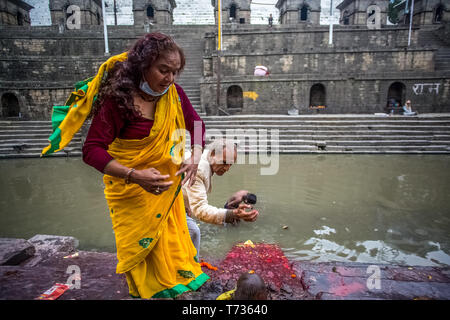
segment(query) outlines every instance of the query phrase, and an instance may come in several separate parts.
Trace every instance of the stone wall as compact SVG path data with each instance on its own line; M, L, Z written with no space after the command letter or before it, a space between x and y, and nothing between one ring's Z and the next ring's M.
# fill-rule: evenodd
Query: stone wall
M352 26L335 28L333 45L328 45L328 28L324 26L305 27L276 25L269 32L267 26L244 25L234 28L230 26L224 27L221 60L221 107L226 110L227 92L230 86L239 86L243 93L242 108L233 108L229 113L287 114L287 110L295 108L301 113L370 113L384 111L392 84L398 82L403 91L398 94L402 103L407 99L412 99L414 109L420 112L449 112L450 101L448 72L435 69L437 50L449 48L443 41L441 46L420 46L418 40L422 31L418 28L413 29L411 46L407 47L407 28L386 28L370 31L366 28ZM101 26L91 26L83 30L66 30L60 34L57 26L45 27L0 27L0 97L6 93L12 93L18 98L22 115L30 119L49 119L52 105L63 104L77 81L94 75L101 63L105 61L103 31ZM151 31L157 30L184 38L204 33L203 77L200 83L202 108L211 116L220 113L216 104L216 69L217 65L216 38L213 26L185 26L152 27ZM141 26L108 26L110 54L117 54L126 50L146 31ZM317 84L323 85L325 109L311 109L311 88ZM256 65L264 65L269 68L270 75L266 77L257 77L252 74Z
M449 112L450 90L450 80L439 77L427 80L439 84L439 94L425 92L421 95L416 95L413 90L414 84L424 82L419 77L408 79L401 77L366 77L355 78L333 77L325 75L321 77L315 76L291 79L283 78L257 79L248 75L245 79L228 77L221 79L221 101L222 109L234 115L234 112L227 109L226 104L227 91L230 86L239 85L244 93L256 92L256 98L244 95L243 109L240 114L288 114L288 110L297 109L300 114L326 113L331 114L360 113L370 113L387 112L386 107L389 88L394 82L399 82L405 85L406 89L404 97L412 100L414 110L424 113L433 112ZM210 115L217 115L221 114L216 106L216 82L211 81L201 83L202 100L206 113ZM316 84L321 84L325 87L326 95L325 103L326 109L310 109L311 87Z
M28 26L31 24L30 15L30 11L33 7L22 1L18 1L0 0L0 25L19 25Z
M280 28L276 27L270 33L263 29L227 30L223 33L223 50L221 54L221 88L220 92L221 108L231 114L241 113L246 114L258 113L277 114L287 114L290 109L298 109L300 113L364 113L385 112L388 98L397 97L403 104L407 98L413 101L414 109L420 112L450 112L449 76L448 72L435 70L436 46L420 46L418 41L421 30L417 28L413 29L410 48L407 46L408 28L385 28L378 30L369 30L365 27L336 27L333 45L328 44L328 27ZM204 79L201 85L202 102L207 114L217 115L221 113L216 105L217 93L217 53L215 49L215 34L206 34L204 64ZM228 89L232 86L239 86L243 93L243 104L241 109L227 106ZM318 84L323 87L325 109L309 108L314 104L311 98L311 89ZM269 68L270 75L265 77L252 76L256 65L263 65ZM403 88L395 93L395 86Z
M253 74L255 66L259 65L263 65L269 68L270 73L274 75L283 75L323 73L328 75L339 74L346 74L355 75L374 72L381 73L411 71L418 72L423 71L434 70L434 50L430 49L424 50L416 50L400 51L392 50L364 51L356 52L349 50L332 50L320 52L300 52L281 54L270 53L261 54L257 53L251 54L225 54L221 56L221 71L225 75L243 76ZM213 57L211 65L214 70L205 70L205 74L215 74L217 63Z

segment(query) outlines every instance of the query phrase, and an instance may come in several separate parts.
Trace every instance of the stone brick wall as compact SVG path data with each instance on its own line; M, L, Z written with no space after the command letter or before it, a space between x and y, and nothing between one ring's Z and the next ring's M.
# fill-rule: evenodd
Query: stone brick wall
M404 88L401 94L401 104L407 99L413 100L414 108L421 112L450 112L449 79L448 72L435 70L435 58L437 47L423 47L418 44L420 29L413 29L411 46L407 48L408 28L384 28L377 31L359 27L338 27L335 33L333 46L328 44L328 27L300 28L285 28L278 26L271 32L262 29L250 28L235 30L228 29L223 35L223 46L224 50L221 54L221 88L220 93L221 107L230 113L239 112L243 114L259 113L276 114L287 114L288 110L295 108L301 113L365 113L384 112L390 92L389 87L398 81ZM220 114L216 104L216 82L217 54L215 50L215 34L206 34L206 40L204 62L204 80L201 84L202 102L207 114ZM242 111L228 110L226 104L228 87L239 85L243 91L244 103ZM325 89L325 109L318 110L310 108L311 89L314 84L321 84ZM268 77L252 76L256 65L263 65L269 68L270 73Z
M221 68L222 72L220 98L222 107L226 109L227 90L231 85L239 86L243 92L243 109L231 112L269 114L285 114L294 107L301 113L371 113L384 111L390 86L398 81L405 87L401 99L412 99L413 108L421 112L450 112L450 86L448 72L435 70L435 58L438 47L423 47L417 44L421 29L413 29L412 46L407 48L407 28L386 28L375 31L355 27L337 28L332 46L328 46L328 28L319 26L313 28L276 25L269 32L266 26L245 25L236 29L224 28L223 41L225 50L221 54ZM45 27L0 27L0 97L5 93L13 93L18 97L22 115L30 119L49 119L52 105L63 104L73 88L75 82L94 75L101 63L105 61L103 31L101 26L92 26L84 30L67 30L60 34L57 26ZM203 77L200 83L202 108L209 114L219 114L216 102L216 73L217 58L214 26L183 26L152 27L151 31L158 30L184 38L204 33ZM144 32L144 28L137 26L109 26L109 45L111 54L118 54L128 49ZM325 109L318 110L310 109L311 87L320 83L325 89ZM253 73L255 65L266 65L270 71L269 77L254 77Z
M14 2L6 0L0 0L0 25L19 25L28 26L31 24L29 11L32 7L25 2L20 5Z
M268 67L271 74L276 75L304 74L315 73L335 74L348 73L353 74L377 72L378 73L412 71L418 72L421 71L434 70L434 52L431 48L427 50L401 51L390 50L368 51L354 52L349 50L343 51L333 50L321 52L301 52L281 54L254 54L250 55L240 54L225 54L221 59L221 72L226 75L238 75L243 76L253 74L255 66L262 65ZM213 64L215 67L216 63L213 58ZM212 72L216 72L214 66Z
M239 85L244 92L253 92L257 94L256 100L245 96L241 114L287 114L290 109L298 109L299 114L307 114L324 113L329 114L366 113L387 112L386 108L389 86L395 82L401 82L406 86L405 99L412 99L413 108L421 113L434 112L449 112L450 90L450 80L437 77L429 80L440 85L439 95L427 92L422 95L415 95L413 88L415 84L424 80L419 78L413 79L379 77L375 78L368 77L352 78L313 77L293 79L258 79L248 76L245 81L241 78L224 78L221 82L221 105L223 109L230 113L226 106L226 97L228 88L233 85ZM216 104L216 82L212 81L201 83L201 96L204 107L208 115L216 115L220 114ZM326 88L326 109L310 109L310 91L312 86L319 83Z

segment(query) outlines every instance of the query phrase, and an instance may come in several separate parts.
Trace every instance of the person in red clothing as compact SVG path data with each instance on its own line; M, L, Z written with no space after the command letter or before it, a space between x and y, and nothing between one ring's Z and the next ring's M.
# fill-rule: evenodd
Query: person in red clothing
M191 137L191 147L194 151L191 160L197 160L184 163L180 171L186 173L183 183L195 176L202 150L205 145L205 127L204 123L195 110L182 88L174 82L177 75L181 72L185 62L185 57L180 47L178 52L171 53L158 59L152 58L139 60L141 72L134 73L133 66L128 66L128 61L135 58L129 58L124 63L118 62L108 78L105 85L101 88L96 101L91 112L92 122L82 150L84 162L92 166L103 173L125 176L128 168L122 168L107 152L108 147L116 137L124 139L141 139L148 136L153 125L156 105L160 97L160 92L166 90L170 85L174 85L180 98L186 127ZM162 182L161 175L156 174L151 170L144 170L144 172L133 171L129 177L130 181L137 183L150 192L154 192L158 186L161 193L167 189L167 183ZM149 88L156 91L155 97L138 88L144 78L148 79ZM161 34L149 34L148 38L167 37ZM127 71L133 79L126 78L121 75Z
M82 149L84 161L104 174L105 193L115 234L118 260L117 273L125 273L131 296L145 298L171 298L189 290L197 290L209 277L201 269L196 258L196 251L189 237L183 199L180 189L184 183L193 184L204 145L204 123L194 109L182 88L174 81L185 65L185 58L182 50L169 36L159 33L150 33L139 39L127 55L125 60L116 62L102 83L91 111L92 122ZM183 154L178 157L179 162L174 161L177 143L172 141L178 129L184 129L191 134L191 158L182 162Z

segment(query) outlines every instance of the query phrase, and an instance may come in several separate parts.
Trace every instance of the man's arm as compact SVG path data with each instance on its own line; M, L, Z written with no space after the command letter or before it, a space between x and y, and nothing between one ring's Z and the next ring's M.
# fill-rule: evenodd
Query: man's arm
M230 211L232 215L232 211L224 208L219 208L209 205L207 198L207 194L205 186L204 178L198 171L194 183L191 187L185 185L184 189L187 193L191 210L194 217L202 221L207 223L216 224L220 225L224 223L228 211Z

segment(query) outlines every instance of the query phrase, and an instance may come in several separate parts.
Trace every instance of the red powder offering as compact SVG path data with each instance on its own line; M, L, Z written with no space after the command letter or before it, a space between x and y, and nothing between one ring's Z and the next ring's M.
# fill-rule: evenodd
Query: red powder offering
M279 290L283 284L295 287L301 285L301 280L297 277L288 260L284 255L280 247L274 244L259 243L252 246L248 245L239 244L233 247L219 266L219 269L224 270L226 276L237 279L241 273L253 271L262 277L266 283L276 287Z

